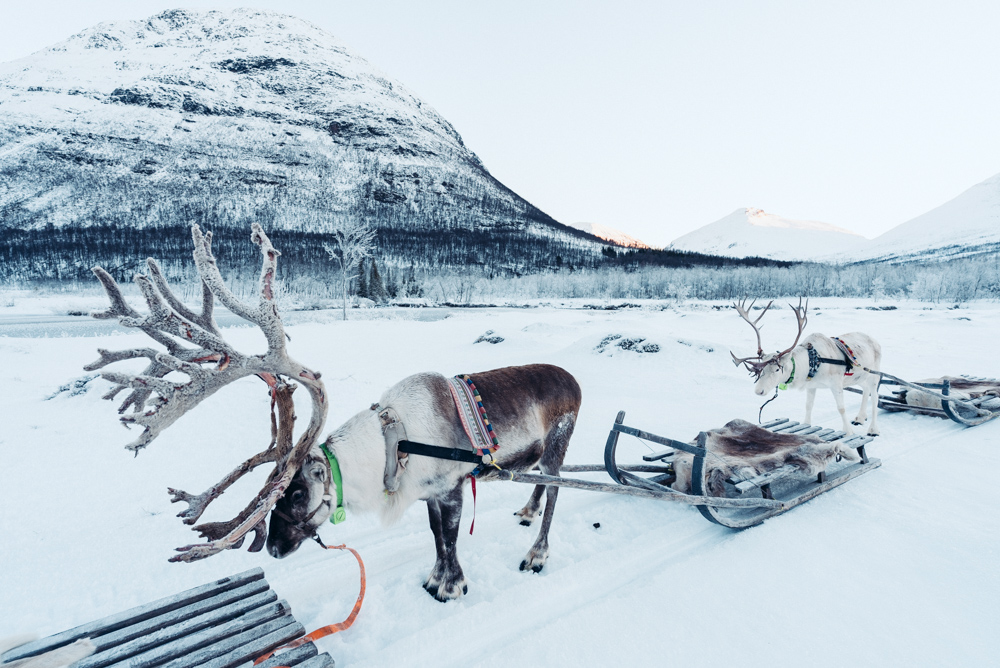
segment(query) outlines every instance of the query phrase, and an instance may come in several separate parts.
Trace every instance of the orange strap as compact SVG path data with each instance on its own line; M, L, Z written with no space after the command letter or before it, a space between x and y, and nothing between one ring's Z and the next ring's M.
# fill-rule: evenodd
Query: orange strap
M347 629L351 627L360 612L366 591L366 580L364 564L358 552L352 548L342 544L337 546L323 546L327 549L349 550L359 562L360 574L360 591L356 602L349 616L342 622L322 627L275 649L261 656L254 661L254 665L258 665L280 650L292 649Z

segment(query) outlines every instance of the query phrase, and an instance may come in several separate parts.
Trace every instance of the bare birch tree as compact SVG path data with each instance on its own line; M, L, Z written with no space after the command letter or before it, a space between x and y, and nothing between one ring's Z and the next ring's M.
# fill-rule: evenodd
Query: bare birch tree
M324 244L324 248L332 260L339 263L342 281L343 319L347 319L347 304L349 283L357 275L350 272L358 266L361 260L372 256L376 235L376 231L368 222L357 218L343 218L337 225L332 234L333 243Z

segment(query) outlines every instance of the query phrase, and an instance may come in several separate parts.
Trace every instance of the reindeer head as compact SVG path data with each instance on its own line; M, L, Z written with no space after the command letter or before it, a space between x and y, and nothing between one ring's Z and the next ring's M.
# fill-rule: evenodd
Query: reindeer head
M797 317L798 329L796 337L791 346L782 351L765 355L762 348L759 323L774 301L768 303L757 318L752 320L748 314L755 301L751 303L749 307L745 306L746 299L733 305L739 314L754 330L757 337L758 349L756 357L737 358L731 351L731 355L736 366L743 364L755 381L754 390L757 395L763 396L772 391L790 375L789 355L795 348L807 323L808 299L804 307L800 298L798 307L790 306Z
M275 558L284 558L298 549L304 541L315 536L319 527L331 517L336 507L336 488L331 479L330 470L326 456L320 448L313 448L292 480L285 494L276 504L271 514L267 539L267 551Z

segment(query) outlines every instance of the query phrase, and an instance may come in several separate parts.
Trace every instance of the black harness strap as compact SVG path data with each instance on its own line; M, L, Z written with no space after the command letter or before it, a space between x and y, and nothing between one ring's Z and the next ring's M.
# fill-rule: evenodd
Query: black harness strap
M807 347L809 358L809 368L808 378L814 377L822 363L845 366L845 376L851 372L853 365L845 354L844 359L836 359L821 357L810 343Z
M398 451L401 452L419 455L441 459L479 464L483 462L483 457L469 450L465 450L457 448L449 448L424 444L401 439L398 443Z

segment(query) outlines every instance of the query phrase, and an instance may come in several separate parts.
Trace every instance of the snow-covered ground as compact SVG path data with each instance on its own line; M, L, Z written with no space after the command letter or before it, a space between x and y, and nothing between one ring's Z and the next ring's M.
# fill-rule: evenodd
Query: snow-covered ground
M345 542L362 553L368 572L368 596L353 628L319 642L342 666L676 665L825 666L997 665L1000 613L1000 518L992 472L1000 463L1000 421L969 429L930 417L883 413L880 437L869 450L884 466L759 527L738 533L708 523L690 506L571 490L561 491L551 533L551 557L541 575L517 571L537 529L520 527L512 514L526 501L531 488L502 482L479 486L475 535L468 535L472 497L468 493L458 554L470 583L468 595L455 603L439 604L419 586L434 562L434 548L423 505L414 506L391 528L359 514L321 531L326 542ZM268 442L267 398L262 383L248 378L212 396L135 458L121 447L132 438L118 426L113 404L100 400L105 381L95 379L84 394L49 397L97 357L96 349L146 345L143 335L114 333L80 336L41 325L16 337L0 335L0 406L0 637L23 631L47 634L258 565L308 629L343 620L357 597L358 568L349 554L324 552L310 543L282 562L260 553L228 552L191 565L166 563L174 547L197 539L176 517L165 490L168 485L198 493ZM329 430L378 399L383 390L408 374L428 369L451 374L531 362L557 363L577 376L585 401L566 462L599 464L608 430L618 409L627 411L625 423L685 440L736 417L755 420L759 403L744 372L733 367L728 350L747 355L755 343L751 330L730 311L696 303L661 310L659 305L608 312L559 308L434 310L439 319L416 319L403 309L367 319L290 321L291 353L323 374L331 399ZM912 302L893 311L859 310L852 301L818 300L808 329L833 334L862 329L881 341L885 370L905 378L967 373L1000 376L1000 361L989 344L1000 325L1000 307L993 302L952 310ZM239 483L208 512L214 520L234 515L261 482L262 475ZM795 326L786 308L768 315L764 347L786 346ZM659 344L656 354L595 347L611 333ZM790 392L768 406L763 417L802 417L804 395ZM264 347L256 329L232 327L224 333L238 348ZM833 400L820 394L814 415L816 423L838 426ZM623 439L618 451L636 461L648 449L637 441ZM488 329L505 339L500 344L472 343Z

